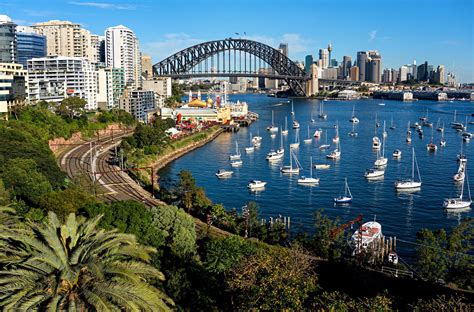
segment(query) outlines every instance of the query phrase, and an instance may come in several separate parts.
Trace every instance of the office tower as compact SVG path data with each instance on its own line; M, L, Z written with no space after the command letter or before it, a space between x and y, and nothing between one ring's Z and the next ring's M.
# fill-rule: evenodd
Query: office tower
M342 73L343 79L346 79L350 74L350 69L352 64L352 60L351 56L343 56L342 67Z
M32 27L24 26L16 26L17 46L17 50L18 52L17 63L22 64L26 71L27 63L27 59L37 58L46 56L46 37L42 35L37 34Z
M84 29L78 24L67 21L52 20L47 22L38 23L32 26L38 34L46 36L47 56L57 56L80 57L88 59L91 62L97 62L97 36L91 34L88 30Z
M418 67L416 73L416 79L420 81L425 81L429 79L428 72L428 63L426 60L425 63L424 63L419 66Z
M367 52L363 51L359 51L358 53L357 51L357 65L359 69L359 81L366 81L367 79L366 75L366 71L368 60Z
M352 66L349 71L350 80L353 81L358 81L359 79L359 67L357 66Z
M435 75L435 82L439 83L440 84L444 84L445 82L445 72L444 65L439 65L437 68Z
M305 67L305 72L308 74L310 74L311 66L312 65L314 61L313 60L313 56L311 55L306 55L305 60L305 64L304 69Z
M367 52L367 56L366 77L366 81L374 82L375 83L379 83L381 80L381 56L378 51L374 50L372 50Z
M27 61L28 67L28 79L29 99L32 103L42 100L50 101L58 103L68 96L76 96L85 99L86 103L85 110L93 110L97 109L96 93L97 95L96 74L93 66L90 61L85 58L58 56L50 56L41 58L34 58Z
M152 77L153 76L152 65L152 61L151 56L144 54L141 57L141 64L142 76L146 79L148 79Z
M335 59L330 59L329 66L330 67L338 67L339 64L337 60Z
M17 41L15 33L16 33L16 24L12 22L8 16L4 15L0 15L0 62L7 63L17 63Z
M408 66L404 65L400 67L399 72L398 82L402 82L408 80Z
M289 56L288 45L287 43L280 43L279 48L280 51L281 49L282 54L286 56L287 57Z
M106 53L106 67L124 68L125 82L127 86L131 86L137 88L141 86L141 65L139 43L137 38L132 30L122 25L118 25L118 26L107 28L105 32L106 41L105 45Z
M329 67L329 53L327 49L320 49L319 52L320 67L324 69Z
M391 79L392 77L391 83L397 83L399 74L399 71L395 69L392 68L391 71Z

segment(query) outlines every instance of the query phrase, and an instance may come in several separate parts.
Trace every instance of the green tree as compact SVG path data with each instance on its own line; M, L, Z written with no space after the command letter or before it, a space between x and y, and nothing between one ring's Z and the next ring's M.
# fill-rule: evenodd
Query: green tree
M39 205L43 210L55 212L61 219L65 219L70 213L75 213L79 210L95 202L95 199L89 194L83 191L77 187L70 187L66 189L54 191L44 195L40 200Z
M85 105L87 104L87 101L79 97L75 96L69 96L71 97L67 97L61 101L61 103L57 108L57 113L64 117L68 117L68 118L72 119L76 116L81 116L84 112Z
M46 224L26 223L23 228L10 227L3 230L0 239L0 265L4 266L0 274L0 306L5 310L46 310L55 311L59 310L78 311L92 310L99 311L115 311L119 310L142 311L166 311L172 302L165 294L151 284L156 280L163 280L164 276L161 272L147 264L151 255L156 249L139 245L134 235L100 230L96 228L101 216L88 220L71 214L63 225L54 213L50 211Z
M315 232L309 243L311 250L318 256L327 259L337 259L341 257L344 251L346 244L346 240L343 232L339 232L336 236L331 233L339 226L339 218L332 220L327 216L323 214L323 210L319 210L314 213Z

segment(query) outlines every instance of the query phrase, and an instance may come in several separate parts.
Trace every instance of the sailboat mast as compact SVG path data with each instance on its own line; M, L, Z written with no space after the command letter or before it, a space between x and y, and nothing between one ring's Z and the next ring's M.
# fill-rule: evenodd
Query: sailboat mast
M310 156L310 178L312 178L312 166L313 168L312 163L312 156Z
M467 180L467 187L468 189L469 201L473 200L471 198L471 196L470 188L467 172L467 167L466 165L465 172L465 180Z
M415 155L414 148L412 148L412 183L414 180L414 169Z
M283 138L282 129L280 132L280 148L282 151L283 147Z
M387 136L383 135L383 140L382 153L382 157L384 158L385 142L385 137ZM385 133L385 120L384 122L384 135Z

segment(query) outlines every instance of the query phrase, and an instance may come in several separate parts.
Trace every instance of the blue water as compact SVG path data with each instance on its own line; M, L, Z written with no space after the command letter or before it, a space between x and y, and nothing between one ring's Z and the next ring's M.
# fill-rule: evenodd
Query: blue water
M329 115L326 121L318 120L319 100L294 99L295 117L301 123L300 136L301 144L296 154L303 168L301 175L309 174L310 155L315 163L331 163L330 170L313 170L313 174L320 178L320 185L313 187L297 185L298 175L289 176L280 174L281 164L289 164L289 143L294 142L295 134L290 121L291 104L286 100L253 95L232 95L232 100L246 100L251 110L260 114L260 119L248 128L243 128L236 134L224 133L211 143L180 158L160 171L161 178L175 177L183 169L191 171L199 186L204 187L208 196L216 203L221 203L228 209L235 208L239 210L248 200L256 201L261 209L262 218L279 216L291 216L293 229L300 224L307 227L313 223L313 214L317 209L324 208L326 214L332 217L339 216L344 223L362 213L366 221L376 218L382 225L383 233L387 236L396 236L400 239L415 242L415 234L422 228L449 228L457 224L462 217L473 216L472 211L460 213L449 213L442 209L443 198L457 195L461 187L455 184L452 178L458 167L456 156L460 151L462 144L468 159L472 154L472 146L468 143L462 143L462 137L448 124L454 119L454 110L457 110L457 121L463 121L474 112L474 103L457 101L453 103L428 101L405 102L364 99L353 101L325 101L324 111ZM376 115L382 126L376 130L381 139L385 119L387 135L385 152L389 162L383 180L370 182L364 178L365 169L373 166L377 156L371 147ZM266 152L279 147L280 141L279 134L273 140L265 129L271 122L272 109L274 113L275 124L283 128L285 116L288 117L289 133L284 139L285 155L283 162L271 165L265 160ZM395 192L394 183L397 179L411 177L411 147L415 148L423 185L421 191L409 194ZM432 137L431 128L423 127L425 135L421 140L413 130L411 145L405 142L408 121L415 122L428 111L428 119L433 122L434 140L438 145L438 151L434 153L427 152L426 145ZM325 156L333 147L320 153L319 144L325 141L324 132L328 132L328 144L332 143L335 122L339 122L342 155L339 161L326 161ZM333 198L340 194L346 176L355 201L349 206L334 206ZM235 151L235 140L239 142L244 164L239 168L230 168L228 157ZM245 154L244 147L249 145L249 131L255 136L258 132L263 138L262 146L249 155ZM247 185L250 179L258 179L268 182L264 191L257 193L248 192ZM439 148L440 132L435 131L438 118L445 122L447 147ZM400 256L411 257L415 245L399 241L397 246ZM306 137L309 124L311 137L316 128L324 129L321 141L314 138L311 144L302 143ZM349 137L348 132L352 130L351 118L353 105L360 122L356 127L357 137ZM218 180L215 175L216 170L225 168L234 171L232 178ZM394 148L402 150L402 158L398 160L391 158ZM392 116L396 129L389 130ZM312 113L317 123L310 123ZM468 172L472 172L472 166L468 161Z

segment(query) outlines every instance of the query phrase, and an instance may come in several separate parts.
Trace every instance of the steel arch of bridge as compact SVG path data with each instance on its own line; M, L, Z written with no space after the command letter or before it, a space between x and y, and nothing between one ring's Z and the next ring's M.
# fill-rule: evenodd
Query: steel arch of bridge
M228 39L205 42L184 49L153 65L153 70L154 76L164 76L174 78L185 78L203 76L253 76L273 78L277 78L285 80L292 91L298 96L306 96L305 87L305 82L309 77L298 65L279 51L265 44L247 39L240 39L226 38ZM277 74L249 74L238 72L239 71L224 73L207 73L199 74L190 72L193 68L205 60L225 51L233 51L231 50L245 52L251 54L267 63Z

